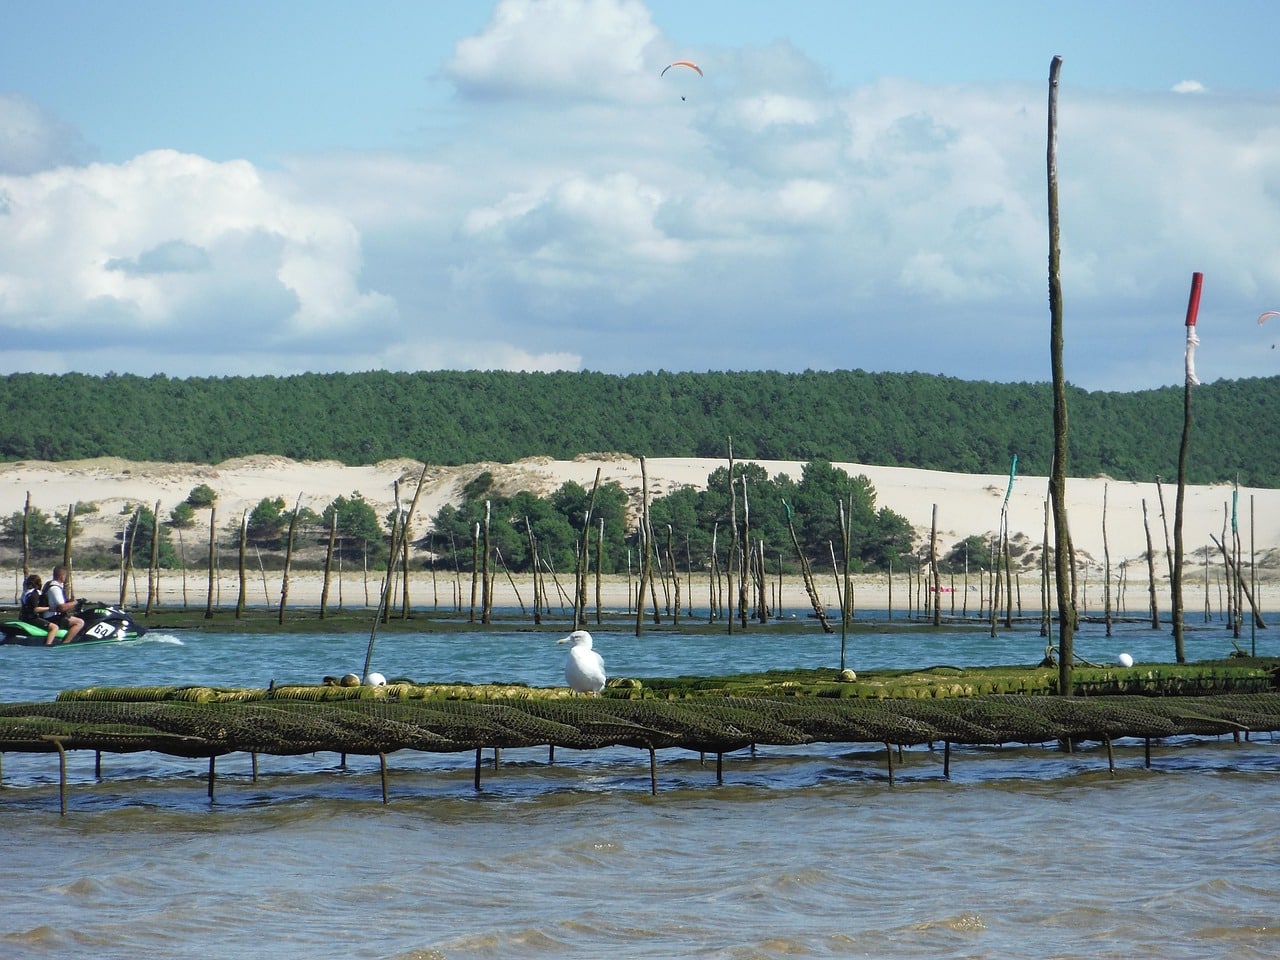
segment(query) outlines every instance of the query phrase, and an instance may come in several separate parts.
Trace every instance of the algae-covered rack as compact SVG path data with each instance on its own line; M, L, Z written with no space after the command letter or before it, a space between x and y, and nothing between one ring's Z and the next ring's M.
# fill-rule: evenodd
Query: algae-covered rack
M1123 738L1211 737L1280 731L1280 694L1273 691L1269 667L1215 667L1153 679L1150 671L1128 677L1106 670L1096 680L1097 689L1135 692L1067 698L1040 694L1035 670L999 678L946 671L929 673L925 684L900 675L887 684L833 682L825 675L741 678L719 681L693 678L617 682L600 697L571 696L564 690L506 686L392 684L378 687L280 686L249 691L198 687L100 688L66 691L52 702L0 703L0 752L57 753L60 759L62 806L66 809L66 751L121 753L145 751L209 760L209 791L212 798L216 757L242 752L258 754L283 756L326 752L380 757L384 803L386 799L386 757L398 751L476 752L476 788L480 786L481 750L543 746L587 750L620 745L649 751L652 790L657 791L655 751L673 748L716 754L718 778L723 754L750 746L825 743L884 744L893 782L893 747L943 743L949 769L950 745L1107 743Z

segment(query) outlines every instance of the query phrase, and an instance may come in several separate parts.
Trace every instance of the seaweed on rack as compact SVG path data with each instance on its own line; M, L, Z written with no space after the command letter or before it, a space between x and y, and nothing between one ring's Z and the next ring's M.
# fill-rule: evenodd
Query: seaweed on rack
M650 699L646 700L607 699L602 701L602 712L616 719L635 724L653 732L640 741L630 741L631 745L659 747L677 746L693 750L709 752L725 752L749 745L753 740L742 729L702 708L702 700L675 701Z
M1182 697L1142 697L1140 704L1142 710L1168 719L1174 724L1176 735L1217 736L1236 733L1248 729L1247 724L1240 723L1235 712L1203 701L1206 698ZM1114 698L1131 703L1135 698L1131 697ZM1109 703L1113 698L1107 698Z
M666 731L648 726L603 710L604 698L579 697L548 699L530 697L506 701L506 705L560 725L566 736L551 742L553 746L577 749L592 749L615 745L627 745L641 747L670 745Z
M686 702L695 704L700 713L724 725L727 733L738 743L739 747L754 744L783 745L797 745L810 742L808 735L798 728L782 722L774 717L764 717L756 708L759 701L753 698L727 697L704 697Z
M996 727L984 721L991 714L982 714L978 711L963 709L964 705L961 701L951 698L936 700L932 698L917 698L893 702L894 710L903 716L924 724L935 731L938 739L960 744L993 744L1005 742L1007 727L998 732Z
M1280 730L1280 694L1230 694L1191 698L1187 698L1196 710L1253 732L1272 732ZM1179 698L1166 698L1174 701Z
M569 741L579 736L579 731L570 725L538 716L516 706L484 700L444 700L418 701L400 702L396 709L411 711L415 717L420 712L424 722L441 732L457 729L465 729L477 732L483 730L486 739L474 745L510 748L544 745Z
M1085 698L1046 696L1032 697L996 697L991 699L1014 700L1037 712L1061 729L1060 739L1085 740L1110 740L1124 737L1157 738L1174 735L1178 728L1171 719L1133 705L1134 698Z
M782 700L773 699L760 701L761 708L768 716L804 732L810 742L890 743L900 745L920 744L942 739L937 730L925 723L896 711L897 701L884 699L789 698Z

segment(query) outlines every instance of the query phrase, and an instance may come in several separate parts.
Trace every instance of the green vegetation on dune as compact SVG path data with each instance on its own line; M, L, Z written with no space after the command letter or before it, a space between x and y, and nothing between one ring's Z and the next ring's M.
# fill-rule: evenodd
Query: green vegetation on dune
M723 457L730 436L738 458L865 463L971 473L1003 473L1015 453L1025 473L1048 475L1052 445L1050 385L1043 383L990 383L921 374L877 374L860 371L656 373L622 376L591 373L438 372L411 373L309 374L287 377L194 378L21 374L0 377L0 402L4 409L42 411L39 417L10 417L0 427L0 460L68 460L112 456L133 460L213 463L256 453L363 465L401 456L438 464L517 460L529 456L568 458L595 451L674 457ZM1181 386L1123 393L1070 390L1072 474L1141 481L1175 476L1183 391ZM1270 430L1268 411L1280 405L1280 377L1214 382L1197 388L1189 483L1239 481L1247 486L1280 487L1280 442L1260 442Z

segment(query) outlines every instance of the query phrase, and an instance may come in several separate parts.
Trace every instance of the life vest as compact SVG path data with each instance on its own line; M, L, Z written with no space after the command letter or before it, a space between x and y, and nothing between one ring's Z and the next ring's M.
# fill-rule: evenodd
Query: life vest
M23 593L21 600L21 609L20 618L31 623L40 624L45 620L37 611L37 607L46 606L47 602L43 591L36 588L30 588Z

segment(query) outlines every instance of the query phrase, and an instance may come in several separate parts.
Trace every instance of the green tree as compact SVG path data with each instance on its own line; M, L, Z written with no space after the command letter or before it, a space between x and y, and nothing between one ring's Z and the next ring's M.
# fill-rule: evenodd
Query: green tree
M278 546L287 526L288 518L284 512L286 504L283 498L269 498L263 497L250 513L247 524L247 535L250 540L262 545Z
M195 509L189 501L182 501L175 505L170 512L169 525L174 528L188 529L195 525Z
M217 503L217 494L208 484L199 484L190 491L185 501L186 504L195 509L210 509Z
M52 519L38 508L32 507L27 516L27 533L29 546L32 551L39 554L55 553L62 550L65 532L65 517L60 518L56 515ZM23 512L18 511L3 520L3 538L5 543L19 549L22 543L23 521Z
M369 546L382 544L386 534L374 508L357 491L350 498L339 496L326 506L318 519L320 524L327 530L332 526L335 516L337 534L342 542L344 552L359 555Z
M146 506L139 506L128 521L120 537L122 555L127 555L134 567L146 567L151 564L153 543L156 526L154 512ZM178 566L177 556L169 537L169 530L165 527L160 525L157 549L157 562L159 567L167 569Z

